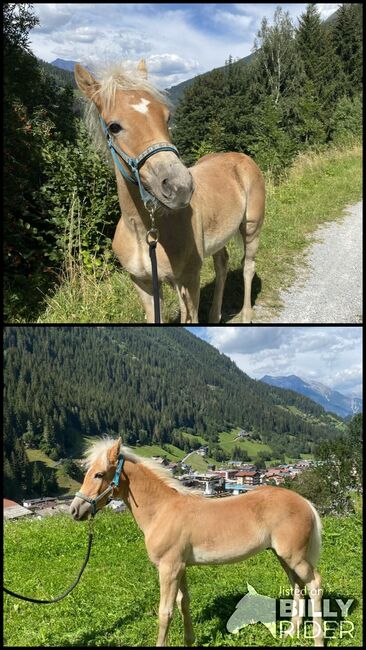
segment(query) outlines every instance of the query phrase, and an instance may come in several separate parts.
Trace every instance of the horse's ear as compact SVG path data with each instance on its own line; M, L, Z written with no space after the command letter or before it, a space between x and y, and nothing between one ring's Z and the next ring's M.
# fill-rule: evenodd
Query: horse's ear
M141 76L142 76L146 79L148 75L148 73L145 59L141 59L138 64L137 69Z
M95 93L100 89L100 85L89 72L83 66L76 62L74 70L75 79L78 86L82 93L90 99L94 99Z
M118 438L110 449L109 454L108 453L110 463L113 464L118 462L118 457L120 453L121 443L122 442L121 438Z

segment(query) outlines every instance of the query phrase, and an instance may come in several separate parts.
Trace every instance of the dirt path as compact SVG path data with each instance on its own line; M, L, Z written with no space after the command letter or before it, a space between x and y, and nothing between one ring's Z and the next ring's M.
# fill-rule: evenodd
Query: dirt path
M258 305L254 311L253 323L362 323L362 201L346 208L342 220L322 225L312 236L313 243L307 249L305 266L299 267L297 280L290 288L280 293L280 299L283 303L283 308L276 316L273 311Z

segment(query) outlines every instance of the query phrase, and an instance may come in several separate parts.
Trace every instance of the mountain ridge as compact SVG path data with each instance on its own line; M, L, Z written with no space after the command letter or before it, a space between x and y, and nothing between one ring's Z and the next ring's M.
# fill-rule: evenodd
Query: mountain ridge
M316 402L320 405L328 412L333 412L344 418L362 411L362 399L347 396L319 382L310 380L305 380L296 375L280 376L274 376L266 375L259 380L270 385L295 391L308 397Z

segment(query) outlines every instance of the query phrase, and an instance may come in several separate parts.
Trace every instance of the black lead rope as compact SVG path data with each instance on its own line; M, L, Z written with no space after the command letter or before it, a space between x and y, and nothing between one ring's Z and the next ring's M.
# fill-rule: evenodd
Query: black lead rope
M16 598L26 601L41 604L52 604L58 602L64 598L75 588L79 581L89 560L92 544L93 539L92 522L93 521L91 518L89 526L89 534L87 554L82 567L76 579L72 585L61 595L51 600L41 600L23 596L16 593L10 590L3 586L3 591L8 594Z
M157 240L148 241L149 247L149 253L151 261L152 273L153 292L154 306L154 319L156 324L160 322L160 303L159 288L157 267L156 250Z

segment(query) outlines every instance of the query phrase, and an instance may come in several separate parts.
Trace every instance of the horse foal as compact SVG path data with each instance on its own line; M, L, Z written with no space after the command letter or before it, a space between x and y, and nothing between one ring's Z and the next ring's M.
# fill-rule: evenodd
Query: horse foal
M265 210L265 190L263 176L255 163L243 153L221 153L205 155L193 166L187 169L171 146L168 124L170 112L165 97L148 82L145 63L141 61L135 73L128 72L121 66L109 67L96 79L78 63L75 67L75 77L79 88L90 101L89 122L93 131L108 153L113 156L119 200L122 214L116 229L112 247L121 264L129 273L143 304L148 322L154 322L152 274L146 235L151 227L151 218L143 198L147 191L157 206L156 220L159 230L159 239L156 249L160 297L162 302L161 284L165 281L172 285L178 293L182 323L197 323L200 293L200 273L204 258L213 255L216 277L213 301L209 315L209 323L220 323L223 294L227 273L228 258L225 245L236 233L240 233L244 243L245 257L243 272L245 296L239 319L242 323L250 323L252 318L251 295L252 282L255 271L255 259ZM142 164L137 168L141 183L137 185L131 177L132 166L128 161L137 161L141 155Z
M106 439L92 445L87 454L88 471L83 482L80 496L76 496L71 505L71 515L78 521L88 517L93 506L82 497L95 498L109 487L122 456L124 462L116 494L124 500L144 535L148 555L159 571L160 591L158 647L166 645L168 630L176 602L183 617L185 646L192 645L195 639L190 615L186 571L186 566L202 564L218 564L240 561L268 548L273 550L287 574L293 588L294 606L291 624L296 631L302 620L298 608L301 590L306 586L312 603L314 641L316 646L323 646L323 635L321 606L322 592L320 575L316 568L321 544L321 523L315 508L305 499L296 493L280 487L259 487L244 495L212 500L195 494L184 487L167 472L151 461L140 458L121 445L121 440ZM103 507L108 497L101 497L98 507Z

